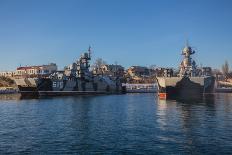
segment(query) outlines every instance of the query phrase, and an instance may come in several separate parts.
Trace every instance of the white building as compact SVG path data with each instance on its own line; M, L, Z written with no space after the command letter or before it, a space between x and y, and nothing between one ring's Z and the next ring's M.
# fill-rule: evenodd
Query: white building
M2 71L4 72L0 72L0 76L8 77L12 77L15 76L16 72L14 71Z
M52 64L37 66L32 66L18 67L15 73L15 76L19 76L36 75L34 76L39 75L48 75L56 71L57 71L57 65L53 63L50 63Z

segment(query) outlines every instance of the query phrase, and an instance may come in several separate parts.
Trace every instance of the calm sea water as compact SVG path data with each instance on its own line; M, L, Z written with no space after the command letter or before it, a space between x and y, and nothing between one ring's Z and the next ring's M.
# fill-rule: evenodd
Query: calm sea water
M21 100L16 96L0 96L0 154L100 154L232 154L232 94L217 94L213 97L207 98L200 101L168 101L160 100L153 94L128 94L126 95L92 96L78 97L64 97L40 99L33 99Z

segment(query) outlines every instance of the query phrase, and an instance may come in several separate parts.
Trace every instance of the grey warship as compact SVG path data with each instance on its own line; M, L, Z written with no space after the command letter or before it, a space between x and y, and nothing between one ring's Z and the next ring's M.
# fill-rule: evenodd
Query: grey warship
M89 47L88 51L83 53L77 61L73 63L68 67L67 67L65 71L57 71L45 77L27 77L15 79L15 83L17 84L19 91L22 95L45 96L58 96L63 95L61 96L72 95L88 95L116 93L122 93L122 86L120 80L117 76L115 77L111 77L100 75L95 75L89 70L90 66L91 54L91 48Z
M215 78L212 74L212 69L209 67L199 67L197 66L195 61L191 58L191 55L195 54L195 50L193 50L187 43L186 45L182 51L181 55L183 56L183 59L179 67L179 71L175 75L172 69L165 69L162 76L156 77L158 85L158 94L160 99L167 99L180 98L184 99L199 98L203 96L205 94L209 94L213 93L214 89Z

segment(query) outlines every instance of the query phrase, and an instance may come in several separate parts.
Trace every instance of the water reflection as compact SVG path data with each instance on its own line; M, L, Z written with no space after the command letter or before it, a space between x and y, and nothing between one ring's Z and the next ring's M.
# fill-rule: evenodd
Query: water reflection
M19 94L0 94L0 100L20 100L21 99L21 95Z
M227 108L221 106L228 106L232 109L232 105L230 103L231 99L231 95L227 96L227 95L214 96L210 95L211 96L205 96L201 99L193 100L157 100L157 104L158 108L157 114L159 115L157 122L160 128L166 132L170 132L169 129L178 130L175 134L183 138L180 139L185 146L181 148L186 152L190 152L194 154L197 154L204 151L205 148L201 146L209 147L214 145L218 148L217 144L223 143L223 139L225 139L225 135L221 133L223 129L227 128L232 125L227 121L223 124L224 120L228 120L231 116L231 110L228 114L226 111ZM214 99L218 97L219 101L222 100L223 102L219 104L218 99L216 103ZM169 134L166 138L171 138ZM173 137L178 141L178 137ZM161 140L165 140L163 136ZM210 148L213 150L216 148ZM228 99L228 101L225 100ZM214 137L217 136L217 138Z
M1 96L2 100L0 106L0 118L1 122L0 131L0 150L1 154L7 153L24 154L105 154L152 154L191 154L204 154L205 152L209 154L225 154L231 152L232 145L231 141L232 133L232 95L222 94L217 94L213 97L206 97L201 100L160 100L153 94L128 94L124 95L83 96L69 97L59 97L25 100L18 95L7 95ZM13 101L18 98L21 101Z
M157 103L158 109L157 113L159 116L163 116L161 118L165 117L165 115L170 115L170 111L171 112L173 117L179 117L183 120L180 121L183 121L183 127L187 124L189 119L193 119L196 121L197 121L199 116L200 117L206 113L211 116L215 116L215 97L213 96L205 96L200 99L199 98L195 100L191 99L191 100L184 99L186 100L181 99L171 100L163 100L157 99ZM199 112L199 108L201 112L200 114ZM203 110L203 114L202 112Z
M23 95L18 93L16 94L0 94L0 100L19 100L34 99L39 99L39 97L38 96L28 95Z
M102 96L100 95L87 95L71 96L41 96L29 94L23 94L17 93L15 94L0 94L0 100L26 100L30 99L28 100L33 99L47 99L62 98L71 98L75 100L78 98L79 99L84 98L82 99L87 98L91 97L89 98L96 96L94 97L98 96Z

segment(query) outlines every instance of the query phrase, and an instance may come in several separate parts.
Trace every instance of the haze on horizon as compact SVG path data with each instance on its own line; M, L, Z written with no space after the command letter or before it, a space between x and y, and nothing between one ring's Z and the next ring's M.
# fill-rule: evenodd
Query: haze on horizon
M178 67L181 57L180 53L185 44L187 39L197 52L194 57L197 63L202 65L220 69L225 60L228 60L231 67L232 61L232 1L228 0L156 0L83 0L42 0L38 1L34 0L14 0L10 1L6 0L0 0L0 71L12 70L21 65L37 65L55 62L61 68L75 61L85 49L86 51L91 44L93 51L93 59L100 58L111 64L117 63L127 67L134 65L148 66L150 65Z

